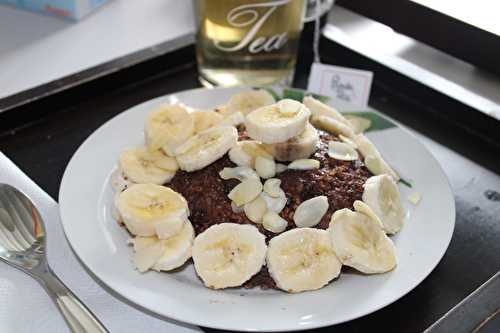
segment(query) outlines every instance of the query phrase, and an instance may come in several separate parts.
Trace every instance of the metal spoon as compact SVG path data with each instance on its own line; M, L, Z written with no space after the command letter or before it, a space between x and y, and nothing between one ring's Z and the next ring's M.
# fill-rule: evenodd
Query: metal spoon
M85 306L57 277L48 265L46 254L46 237L43 221L38 211L29 198L12 186L0 183L0 259L10 265L30 275L42 285L61 313L72 332L77 333L97 333L108 332L95 316Z

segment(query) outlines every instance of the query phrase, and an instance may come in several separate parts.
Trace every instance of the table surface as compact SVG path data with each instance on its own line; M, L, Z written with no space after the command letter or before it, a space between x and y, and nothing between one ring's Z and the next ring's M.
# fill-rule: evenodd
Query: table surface
M401 122L417 135L442 165L450 181L456 201L456 228L449 248L440 264L418 287L396 302L377 312L356 320L335 326L335 332L362 332L375 329L391 332L421 332L479 286L500 269L500 185L498 151L489 151L461 133L456 132L439 123L430 122L410 105L383 89L374 89L370 102L371 106ZM38 120L19 128L0 132L0 149L56 200L61 180L66 165L77 148L92 132L109 119L130 107L155 97L199 86L194 58L185 65L149 79L103 90L94 96L77 100L73 104L51 113ZM295 85L304 88L307 80L308 56L305 60L299 60ZM331 331L331 327L315 331L320 332ZM217 330L205 329L210 333Z
M87 69L146 48L152 47L164 42L176 39L194 32L192 1L164 0L135 1L113 0L78 22L71 21L18 9L8 6L0 5L0 87L0 99L43 84L83 71ZM176 15L168 15L174 11ZM26 75L19 75L20 71Z

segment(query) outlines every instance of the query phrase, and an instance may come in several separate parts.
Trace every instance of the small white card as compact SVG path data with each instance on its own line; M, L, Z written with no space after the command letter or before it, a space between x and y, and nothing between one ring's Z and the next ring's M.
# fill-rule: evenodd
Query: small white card
M332 104L341 110L359 110L366 109L367 107L370 94L373 75L373 72L343 67L314 63L312 66L308 84L308 91L322 95L329 96L332 100Z

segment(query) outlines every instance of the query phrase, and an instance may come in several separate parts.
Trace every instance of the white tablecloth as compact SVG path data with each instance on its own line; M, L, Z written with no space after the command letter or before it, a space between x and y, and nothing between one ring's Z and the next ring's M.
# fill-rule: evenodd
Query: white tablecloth
M84 268L77 260L65 238L60 221L57 203L31 180L16 166L0 152L0 183L7 183L16 187L28 195L33 200L40 211L45 223L48 240L48 253L49 263L56 273L73 292L81 299L111 332L174 332L185 333L202 332L199 328L160 318L145 313L119 299L119 295L112 295L88 275ZM0 261L0 333L34 333L50 333L69 332L68 328L54 305L37 282L25 274L5 264Z

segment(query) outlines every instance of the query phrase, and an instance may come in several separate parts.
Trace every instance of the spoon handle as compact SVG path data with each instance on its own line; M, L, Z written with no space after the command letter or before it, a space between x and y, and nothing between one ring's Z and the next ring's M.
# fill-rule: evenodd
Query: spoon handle
M60 311L72 333L107 333L108 331L89 309L80 301L76 295L72 293L56 275L49 268L45 273L37 276L38 280L44 288L50 297L54 302Z

